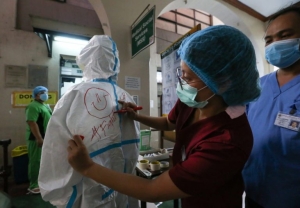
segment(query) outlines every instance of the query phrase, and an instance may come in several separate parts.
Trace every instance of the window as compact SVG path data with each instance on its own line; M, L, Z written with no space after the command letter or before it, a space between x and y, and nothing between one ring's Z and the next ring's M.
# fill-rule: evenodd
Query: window
M162 72L161 71L157 71L157 73L156 77L157 83L162 83Z
M188 16L192 18L194 17L194 10L188 9L177 9L177 12L186 16Z
M183 35L187 33L188 31L189 33L190 28L178 25L177 26L177 33Z
M166 20L176 21L175 17L176 19L176 17L175 13L169 12L167 13L166 13L162 15L161 14L161 18L168 19Z
M195 19L204 23L209 24L210 24L210 20L211 22L210 18L210 14L209 16L199 12L195 12Z
M203 29L212 25L212 16L209 14L200 10L188 9L176 9L178 10L173 10L162 15L156 20L156 27L159 28L173 32L180 34L184 34L194 27L199 24L201 25L201 29Z
M177 17L177 23L179 23L179 24L187 26L192 28L193 26L194 28L195 24L194 20L188 17L178 14Z
M161 28L165 30L171 31L172 32L176 32L176 25L170 22L159 19L157 19L156 22L156 27Z

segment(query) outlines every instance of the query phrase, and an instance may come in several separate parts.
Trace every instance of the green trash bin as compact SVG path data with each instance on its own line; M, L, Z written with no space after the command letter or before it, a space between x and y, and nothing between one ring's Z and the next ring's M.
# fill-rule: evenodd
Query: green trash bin
M26 144L21 146L19 146L13 149L11 155L13 159L13 170L15 183L19 184L28 182L28 152Z

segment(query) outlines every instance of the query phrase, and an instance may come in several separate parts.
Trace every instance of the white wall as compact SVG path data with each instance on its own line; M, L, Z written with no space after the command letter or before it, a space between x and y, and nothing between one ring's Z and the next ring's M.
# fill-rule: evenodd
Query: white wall
M60 58L60 54L71 55L75 56L79 53L83 46L81 45L74 45L53 41L53 47L52 58L49 59L45 41L32 32L23 31L15 29L15 23L14 19L16 14L15 6L16 2L15 0L1 0L0 12L2 15L0 22L0 69L1 67L0 74L1 79L0 90L1 99L0 106L0 113L1 117L0 124L0 140L9 138L13 141L9 146L9 155L12 149L20 145L26 145L25 136L26 123L25 120L25 108L13 108L11 104L11 95L13 91L23 91L31 90L33 89L21 88L4 88L4 71L5 65L14 65L27 67L29 64L38 65L43 65L48 66L48 89L52 91L58 91L59 83L59 77L60 69L59 64ZM0 167L3 163L2 159L2 148L0 148Z
M214 16L212 16L212 21L213 25L224 25L224 24L221 20Z
M0 106L0 113L1 117L0 124L0 139L6 139L10 138L12 142L9 146L9 154L12 148L20 145L25 144L25 115L24 108L12 108L11 101L11 95L13 91L18 91L27 90L29 89L11 88L4 88L4 71L5 65L9 65L28 66L28 64L41 65L48 65L50 60L47 56L47 51L45 42L32 32L19 31L15 29L15 22L16 0L1 0L0 13L1 13L0 28L0 75L1 79L0 90L1 99ZM2 156L2 147L0 150L0 165L3 165ZM49 81L49 85L53 91L54 85Z

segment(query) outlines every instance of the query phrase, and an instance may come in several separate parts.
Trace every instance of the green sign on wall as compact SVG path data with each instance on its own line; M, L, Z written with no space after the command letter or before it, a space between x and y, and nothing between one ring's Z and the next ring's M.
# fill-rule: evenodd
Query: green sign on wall
M132 58L138 54L141 51L147 47L154 43L155 38L154 38L155 18L155 5L147 14L142 17L142 19L131 28L131 32L132 44L131 42L132 48Z

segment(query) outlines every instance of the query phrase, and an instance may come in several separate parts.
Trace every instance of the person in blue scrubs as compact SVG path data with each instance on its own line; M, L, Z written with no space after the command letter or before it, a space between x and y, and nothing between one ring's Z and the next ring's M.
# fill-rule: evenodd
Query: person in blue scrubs
M271 18L265 34L266 54L266 58L269 63L280 69L261 78L261 82L262 94L258 100L249 104L247 110L247 115L253 132L254 140L254 144L251 155L243 170L243 176L245 184L246 198L245 202L246 208L293 208L300 207L300 130L289 128L291 120L300 121L300 28L299 24L300 20L300 7L291 6L274 14Z

